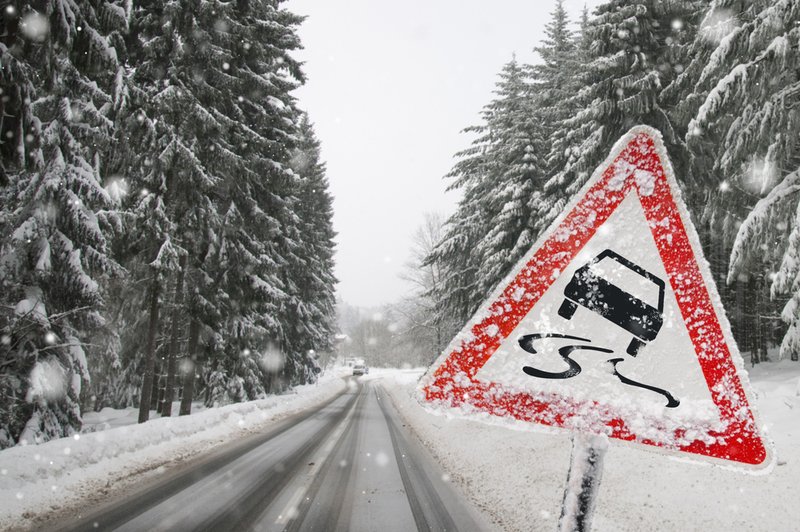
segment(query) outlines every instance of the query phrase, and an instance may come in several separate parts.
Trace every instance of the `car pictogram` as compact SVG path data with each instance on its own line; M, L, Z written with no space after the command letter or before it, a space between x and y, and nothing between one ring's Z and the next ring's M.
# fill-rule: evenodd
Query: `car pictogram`
M565 298L557 313L569 321L576 311L579 304L595 312L631 333L633 337L625 351L632 356L636 356L640 348L650 341L654 340L662 326L665 284L663 280L610 249L606 249L589 262L577 270L565 288L564 292ZM594 266L606 259L612 260L650 282L658 292L658 301L656 308L638 297L627 292L604 277ZM646 288L641 295L649 295Z

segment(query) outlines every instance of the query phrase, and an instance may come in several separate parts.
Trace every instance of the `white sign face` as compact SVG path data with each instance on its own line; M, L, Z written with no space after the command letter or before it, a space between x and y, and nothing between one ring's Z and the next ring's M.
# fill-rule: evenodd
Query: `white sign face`
M605 433L614 438L646 444L668 452L685 452L756 468L766 466L769 452L760 437L739 370L742 364L695 233L685 209L657 132L643 127L632 129L566 210L564 216L551 227L421 381L420 390L425 402L569 429Z
M719 421L719 413L714 404L672 290L668 284L663 292L663 323L654 339L640 347L635 358L625 351L636 335L579 302L569 320L559 314L559 309L566 299L565 290L580 268L591 262L605 251L610 250L663 280L668 279L650 231L632 230L648 227L637 194L628 194L617 209L575 257L476 375L477 379L506 385L535 392L547 392L580 401L596 401L615 408L630 423L635 422L641 411L661 411L678 426L689 423L711 425ZM657 310L660 290L656 284L620 263L611 254L590 267L597 275ZM521 368L531 367L548 372L562 372L568 367L557 350L566 345L590 346L608 349L612 352L576 350L569 356L580 365L581 372L570 378L545 378L528 375ZM532 342L537 354L531 354L520 345L519 339L526 335L559 333L589 340L577 341L566 338L543 338ZM661 389L670 394L680 404L664 409L669 400L663 393L623 383L614 373L615 368L618 374L637 382ZM600 300L601 285L586 286L588 298L594 295ZM613 365L607 361L622 358Z

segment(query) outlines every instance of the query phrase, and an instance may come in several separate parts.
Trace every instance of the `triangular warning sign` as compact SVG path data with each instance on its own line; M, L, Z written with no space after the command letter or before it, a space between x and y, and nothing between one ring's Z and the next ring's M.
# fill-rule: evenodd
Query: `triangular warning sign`
M568 429L604 433L612 438L644 444L669 453L689 453L717 461L733 461L748 469L764 468L770 461L751 407L747 377L714 284L658 132L640 125L619 140L609 157L547 232L543 235L419 382L423 403Z

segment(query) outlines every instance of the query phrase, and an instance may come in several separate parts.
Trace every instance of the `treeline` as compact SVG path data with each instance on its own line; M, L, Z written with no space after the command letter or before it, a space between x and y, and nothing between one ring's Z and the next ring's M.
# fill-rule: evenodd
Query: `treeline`
M501 71L493 100L483 108L481 124L467 129L477 136L471 146L458 154L449 186L464 193L457 210L444 226L445 235L423 263L440 271L441 280L425 292L435 309L430 318L440 324L464 323L561 211L608 154L614 142L635 124L646 124L661 131L741 350L750 352L753 364L766 359L768 350L778 349L778 356L797 360L800 349L800 76L800 2L796 0L699 1L617 0L605 2L573 24L569 21L561 0L557 0L543 40L536 49L541 61L531 66L512 59ZM450 326L447 336L451 338L457 326Z
M412 235L410 255L399 276L408 283L408 290L404 296L379 308L368 309L351 306L340 300L338 308L339 326L344 338L338 350L340 356L364 360L368 366L381 367L423 367L429 365L449 342L455 329L464 325L448 317L442 319L437 310L435 295L444 274L436 263L426 263L426 257L433 251L443 235L444 216L433 211L424 214L423 222Z
M0 362L0 447L68 435L81 428L81 412L88 408L140 406L139 422L147 420L151 408L170 416L173 399L181 398L180 414L190 413L192 399L203 398L208 405L255 398L316 379L317 353L331 349L335 330L332 207L318 140L290 92L305 81L301 66L291 54L301 46L296 30L302 19L281 7L282 0L223 1L219 0L43 0L1 2L0 75Z

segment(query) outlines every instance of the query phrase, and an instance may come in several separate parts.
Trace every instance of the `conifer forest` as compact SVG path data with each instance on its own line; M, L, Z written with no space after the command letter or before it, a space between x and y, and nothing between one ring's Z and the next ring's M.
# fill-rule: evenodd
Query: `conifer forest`
M325 169L310 119L300 111L291 91L304 81L303 71L291 52L301 46L295 31L301 19L271 0L239 2L192 0L147 1L44 0L2 2L2 94L0 190L0 326L3 341L0 347L0 447L69 435L81 428L81 413L91 408L139 406L139 422L147 421L151 406L166 416L180 392L182 414L188 414L195 397L211 405L253 399L316 379L318 353L330 349L334 331L334 300L332 208Z
M553 221L608 154L615 141L635 124L647 124L661 132L739 346L751 363L783 359L797 361L800 354L800 90L800 3L795 0L757 1L608 1L574 21L569 20L562 1L557 1L545 31L546 37L535 47L541 62L525 65L512 58L499 73L493 99L483 107L481 122L467 129L476 139L460 154L448 177L450 187L463 193L456 212L445 222L441 239L420 264L437 271L437 282L428 284L429 321L446 329L448 339L462 326Z
M303 19L276 0L0 0L0 448L68 436L81 430L82 413L107 407L138 407L140 423L154 410L169 417L173 401L180 401L180 414L189 414L194 400L212 406L255 399L316 380L321 354L334 351L337 332L333 199L313 122L292 92L305 82L297 30ZM467 128L469 146L457 153L447 183L461 198L449 219L427 219L407 275L416 288L410 297L386 310L403 326L381 346L382 364L413 350L420 362L431 363L605 159L616 140L634 125L646 124L661 132L741 352L749 363L800 357L800 0L608 0L571 21L561 0L555 0L542 42L531 42L539 60L530 65L512 58L497 75L495 90L476 124Z

